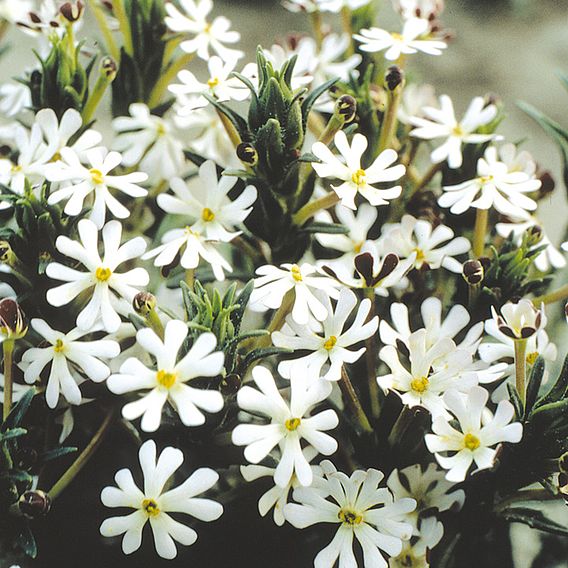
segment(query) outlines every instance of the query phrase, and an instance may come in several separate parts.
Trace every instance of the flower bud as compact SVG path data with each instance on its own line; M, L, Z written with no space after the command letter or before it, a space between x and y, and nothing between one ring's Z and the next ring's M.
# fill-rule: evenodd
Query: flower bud
M30 518L36 518L47 515L51 506L51 499L46 493L40 490L33 491L26 491L20 498L18 504L22 514Z
M357 102L355 98L350 95L343 95L336 101L336 111L339 115L343 117L345 125L351 122L355 119L357 110Z
M80 19L84 11L84 4L79 0L75 3L71 2L65 2L60 8L60 13L68 22L73 23Z
M252 144L245 142L238 144L236 151L237 157L245 164L252 167L256 166L258 162L258 153Z
M463 263L462 274L464 279L470 286L474 286L480 284L484 278L485 273L484 268L482 264L479 260L470 260Z
M0 299L0 331L6 338L15 339L23 337L27 332L28 327L25 315L16 300L9 298Z
M110 57L107 56L102 59L101 64L100 71L103 76L110 82L112 82L116 76L118 68L116 62Z
M492 306L492 311L493 317L500 331L507 336L515 340L523 340L528 338L535 334L538 330L546 324L546 317L544 313L544 305L539 309L535 308L531 300L526 299L522 299L516 302L511 301L506 303L501 309L501 314L498 314Z
M241 385L242 381L241 377L235 373L228 374L221 382L220 387L221 393L225 396L233 395L237 393Z
M539 244L542 240L544 235L543 230L539 225L533 225L526 230L526 234L527 244L528 247L532 247Z
M538 196L539 200L548 195L554 191L556 183L552 175L549 171L544 171L544 172L537 174L537 176L541 183L541 186L539 190Z
M565 452L559 459L559 469L561 473L568 474L568 452Z
M144 317L146 317L150 312L156 308L157 302L156 297L152 294L148 292L140 292L133 298L133 308L136 313Z
M388 91L392 92L404 82L404 72L401 68L396 65L391 65L387 70L385 74L384 83L385 87Z
M12 259L13 253L11 246L8 241L2 240L0 242L0 262L5 263L10 265Z

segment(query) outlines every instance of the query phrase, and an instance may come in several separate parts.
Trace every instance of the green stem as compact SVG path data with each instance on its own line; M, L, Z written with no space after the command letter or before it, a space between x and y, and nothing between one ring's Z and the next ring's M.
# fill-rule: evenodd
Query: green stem
M294 224L301 227L318 212L330 208L339 202L339 196L334 192L329 192L328 194L314 201L307 204L294 214L292 218Z
M489 209L477 209L474 231L473 238L473 244L472 251L475 258L483 256L485 248L485 240L488 226L489 214Z
M522 402L525 403L526 395L526 351L527 339L515 339L514 342L515 366L516 387Z
M368 385L371 409L371 415L374 420L378 420L380 413L380 398L379 387L376 378L376 359L377 361L375 334L365 340L366 351L365 353L367 372ZM365 297L371 301L371 308L366 322L370 321L376 314L376 296L374 288L364 288Z
M178 73L190 63L195 58L195 53L190 53L188 54L184 54L170 64L157 82L152 91L149 98L148 103L149 108L153 108L159 105L163 96L171 82L174 80Z
M114 415L114 409L111 409L108 413L97 431L89 443L78 457L69 468L52 487L48 492L49 495L53 501L60 495L75 478L87 463L102 442L105 436L108 432L113 421Z
M378 151L380 153L386 149L392 147L392 143L395 136L398 122L398 112L404 87L404 82L392 91L388 91L388 104L381 128L379 140Z
M4 360L3 364L4 376L4 390L3 413L3 420L5 421L9 414L11 409L13 394L13 380L12 376L13 366L13 352L15 343L13 339L5 339L3 343L3 356Z
M320 50L322 46L324 34L323 36L323 20L321 12L319 10L315 10L315 11L311 13L311 21L318 50Z
M189 288L193 290L194 283L195 279L195 269L187 269L185 272L185 281Z
M109 28L107 19L98 1L99 0L92 0L89 4L99 27L103 35L108 51L115 61L120 61L120 51Z
M124 39L124 43L123 48L128 55L133 56L134 54L132 35L130 26L124 5L124 0L113 0L113 8L114 14L119 23L119 27Z
M554 291L538 297L533 300L533 304L539 308L542 303L547 304L556 302L562 300L568 299L568 284L567 284Z
M241 139L239 134L232 123L225 114L223 114L219 109L215 109L221 121L230 140L235 148L236 149L239 145L241 143Z
M434 177L440 170L443 164L433 164L432 166L424 176L418 183L411 193L410 192L409 198L420 191L427 186Z
M402 438L408 429L414 417L414 413L409 407L405 405L399 415L393 426L388 438L389 445L392 447L396 446L402 439Z
M252 345L251 351L254 348L262 348L270 346L272 342L271 334L275 331L280 330L280 329L284 323L286 317L293 306L295 298L295 294L294 290L289 290L284 297L280 306L273 316L267 328L268 335L260 337Z
M343 365L339 386L346 402L354 416L357 420L364 432L369 433L373 431L370 423L347 373Z
M98 78L93 89L90 94L82 112L83 124L88 124L91 120L103 97L106 90L115 78L116 73L110 76L101 71L101 73Z
M522 490L498 503L495 507L495 512L503 511L511 505L522 502L533 501L548 501L559 500L560 495L553 495L550 491L543 489L535 489Z
M349 45L347 49L346 55L349 56L354 55L355 51L353 40L352 12L349 7L345 6L341 9L341 15L342 27L343 31L350 39Z
M153 309L148 312L146 319L149 326L156 334L160 339L164 340L164 335L165 333L163 324L156 310L157 309Z

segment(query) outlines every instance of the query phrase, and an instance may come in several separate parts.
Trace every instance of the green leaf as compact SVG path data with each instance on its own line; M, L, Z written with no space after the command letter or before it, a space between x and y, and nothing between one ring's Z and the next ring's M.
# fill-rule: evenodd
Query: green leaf
M542 511L522 507L516 508L508 508L501 512L501 516L509 522L515 522L525 524L532 528L546 532L562 536L568 536L568 527L560 524L546 517Z
M518 392L515 386L509 383L506 384L509 395L510 400L514 407L517 419L521 421L524 415L523 405Z
M0 433L0 442L4 442L8 440L23 436L23 435L27 434L27 430L23 428L11 428L13 429L8 429Z
M559 401L566 397L568 393L568 355L564 361L563 366L556 381L549 391L536 402L535 408L539 408L544 405Z
M208 94L206 93L202 95L220 112L226 116L236 129L242 141L249 141L251 137L246 120L227 106Z
M268 347L264 348L259 348L249 352L241 364L241 368L244 372L254 362L274 355L289 354L293 352L292 350L276 347Z
M39 459L40 463L45 463L62 457L69 454L77 452L77 447L70 447L62 446L64 447L55 448L51 450L46 451L39 455Z
M29 486L33 483L33 477L28 473L22 470L16 469L10 469L0 473L0 478L7 479L15 483L23 483Z
M526 396L525 411L526 415L529 415L536 401L543 379L545 368L545 363L543 357L539 356L533 366L529 377Z
M12 409L10 413L0 428L0 432L5 432L10 429L18 427L21 423L27 411L36 392L34 388L30 388Z
M349 233L349 229L343 225L334 223L314 222L310 224L301 228L300 231L301 232L312 234L316 233L333 234L345 234Z
M33 534L28 526L24 525L20 533L16 539L16 545L20 547L26 555L32 558L36 558L38 550L37 549L37 545Z
M308 116L313 106L319 97L321 96L334 85L339 81L339 78L334 78L324 83L312 91L304 100L302 104L302 113L304 128L307 123Z

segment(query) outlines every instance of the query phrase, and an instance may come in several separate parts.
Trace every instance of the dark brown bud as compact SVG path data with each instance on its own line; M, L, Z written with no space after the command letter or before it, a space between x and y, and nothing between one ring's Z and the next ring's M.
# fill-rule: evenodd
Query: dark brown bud
M343 117L345 123L347 124L351 122L355 119L357 110L357 102L355 98L350 95L343 95L337 100L336 104L336 108L339 115Z
M146 317L151 311L155 309L157 302L156 297L152 294L148 292L140 292L134 297L133 304L133 308L136 313L144 317Z
M480 284L484 278L485 271L482 263L478 260L470 260L463 263L462 274L464 279L469 285L474 286Z
M386 88L390 91L394 91L397 87L403 83L404 79L404 73L402 69L396 65L393 65L388 68L385 74L384 83Z
M548 195L554 191L556 183L552 175L548 170L538 174L538 178L541 182L541 186L539 190L539 198L542 198Z
M72 2L65 2L60 8L60 12L63 17L68 21L72 23L76 22L80 19L84 11L84 4L79 0L76 3Z
M252 144L244 142L239 144L236 150L237 156L244 164L254 167L258 162L258 154L256 150Z
M236 394L240 388L242 381L241 377L238 374L232 373L229 374L221 381L220 386L221 393L225 396L230 396Z
M117 65L115 61L110 57L107 56L102 59L101 64L101 74L110 82L112 82L116 76L117 72Z
M30 518L36 518L47 515L51 506L51 499L46 493L40 490L33 491L27 491L20 497L18 505L22 514Z
M23 337L27 331L27 321L24 313L16 300L9 298L0 299L0 332L5 336L9 338L16 339Z

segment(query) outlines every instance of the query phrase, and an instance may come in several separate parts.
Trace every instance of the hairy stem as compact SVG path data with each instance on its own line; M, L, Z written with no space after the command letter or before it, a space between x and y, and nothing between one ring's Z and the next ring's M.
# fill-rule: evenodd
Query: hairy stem
M472 251L475 258L483 256L485 248L485 241L488 225L489 213L489 209L477 209L473 238L473 246Z
M170 64L164 72L154 87L149 98L148 104L149 108L153 108L159 105L163 96L169 85L175 78L179 72L191 62L195 56L194 52L189 54L184 54Z
M380 409L379 387L376 378L377 345L375 339L375 334L365 340L366 351L365 353L367 372L367 376L371 410L371 415L374 420L379 419ZM371 308L367 320L368 323L376 314L376 296L374 288L366 288L364 291L365 297L371 301Z
M533 300L533 304L538 307L543 303L548 304L563 300L568 299L568 284L567 284L554 291L538 297Z
M5 421L10 412L12 404L13 392L13 380L12 376L13 366L13 361L14 339L6 339L3 343L3 359L4 381L3 421L4 419Z
M105 43L109 53L116 62L120 62L120 51L108 25L108 21L99 3L96 0L89 3L100 30L103 35Z
M347 373L343 365L339 385L345 401L364 432L369 433L373 431L370 423Z
M124 40L124 51L132 57L134 53L132 35L123 0L113 0L113 8L114 14L119 23L119 28Z
M328 209L330 208L339 202L339 196L334 192L329 192L328 194L318 199L303 206L298 212L294 214L292 220L296 225L301 227L319 211Z
M526 349L527 339L515 339L514 342L515 366L516 387L522 402L524 404L526 397Z

